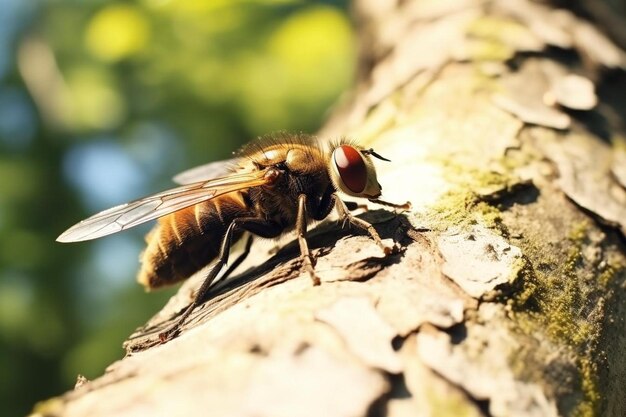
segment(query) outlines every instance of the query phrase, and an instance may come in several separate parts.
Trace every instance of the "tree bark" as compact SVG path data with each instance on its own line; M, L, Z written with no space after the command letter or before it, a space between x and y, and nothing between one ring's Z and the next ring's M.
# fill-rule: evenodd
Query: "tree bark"
M164 309L126 341L127 357L111 365L105 375L36 407L41 415L85 416L134 415L291 416L626 416L626 179L626 135L624 131L626 54L594 25L571 12L524 0L359 1L354 6L361 33L361 71L358 85L320 132L321 139L350 136L394 162L376 162L385 200L412 203L412 210L398 213L372 208L360 216L373 223L383 238L396 240L402 251L386 257L368 237L330 222L319 225L309 235L322 285L313 287L307 273L301 273L296 242L289 242L273 256L255 246L248 269L214 291L213 298L196 311L178 338L159 346L157 334L189 301L202 275L190 279Z

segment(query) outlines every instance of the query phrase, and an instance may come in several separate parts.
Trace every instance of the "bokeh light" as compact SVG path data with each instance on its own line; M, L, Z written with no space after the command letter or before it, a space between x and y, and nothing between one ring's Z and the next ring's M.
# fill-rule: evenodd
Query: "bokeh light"
M89 141L83 144L77 144L66 153L63 162L64 174L67 182L75 186L81 197L85 206L91 211L100 210L139 197L141 190L145 188L147 181L146 176L140 167L114 138L103 138Z
M95 56L103 60L114 62L128 57L140 52L150 40L150 27L148 21L139 8L123 4L119 4L104 7L89 22L85 34L85 41L88 48Z

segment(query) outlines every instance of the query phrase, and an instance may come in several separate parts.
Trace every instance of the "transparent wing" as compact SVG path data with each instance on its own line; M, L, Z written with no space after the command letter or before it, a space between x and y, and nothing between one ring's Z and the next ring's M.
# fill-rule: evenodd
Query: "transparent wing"
M76 224L63 233L57 238L57 242L74 242L94 239L121 231L185 208L214 198L227 193L243 189L262 185L267 182L264 176L266 170L230 175L229 176L185 185L114 207L96 214Z
M174 182L183 185L189 184L214 178L223 177L232 173L233 169L236 165L237 158L232 158L232 159L217 161L195 167L177 174L173 179Z

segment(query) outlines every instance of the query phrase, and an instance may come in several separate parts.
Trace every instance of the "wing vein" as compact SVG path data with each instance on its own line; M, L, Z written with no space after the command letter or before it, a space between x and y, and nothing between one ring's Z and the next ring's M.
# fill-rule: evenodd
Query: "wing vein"
M265 170L247 172L184 185L102 211L78 223L67 230L56 239L60 242L73 242L93 239L121 231L180 210L212 199L228 193L262 185L266 183Z

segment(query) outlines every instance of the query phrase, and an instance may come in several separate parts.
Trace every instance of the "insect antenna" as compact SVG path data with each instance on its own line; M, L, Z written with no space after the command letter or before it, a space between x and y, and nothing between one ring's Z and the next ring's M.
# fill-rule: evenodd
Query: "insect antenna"
M362 153L366 155L370 155L376 158L385 161L390 162L392 161L388 159L375 152L372 148L371 148L367 150L363 150Z

